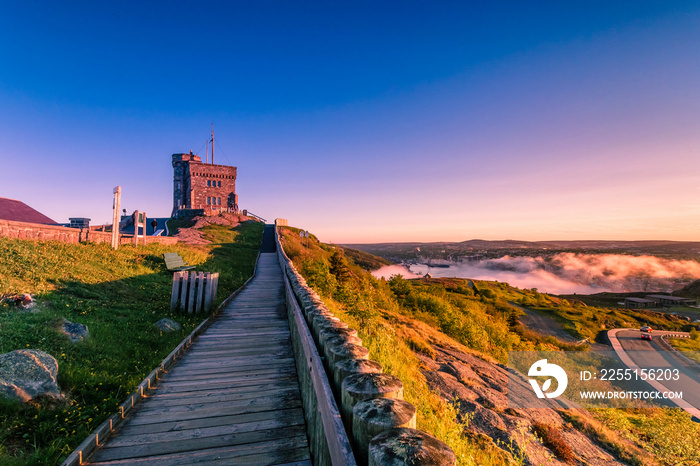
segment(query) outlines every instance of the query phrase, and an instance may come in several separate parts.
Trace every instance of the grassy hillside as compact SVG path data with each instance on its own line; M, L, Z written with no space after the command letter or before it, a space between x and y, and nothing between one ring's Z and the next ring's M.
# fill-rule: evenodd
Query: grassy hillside
M172 273L166 270L162 258L164 252L177 252L198 270L220 272L218 302L241 285L252 273L262 235L262 223L246 222L233 229L229 226L213 225L203 230L212 244L199 247L151 245L144 247L123 246L115 252L106 244L74 244L24 241L0 238L0 295L35 293L38 305L30 311L25 311L6 301L0 305L0 353L26 348L43 350L55 357L59 364L58 382L67 400L63 403L37 403L28 406L0 398L0 464L57 464L115 409L149 372L188 334L207 316L169 313ZM64 319L88 325L91 337L74 345L57 330ZM181 331L163 334L152 324L165 317L178 321L183 327Z
M346 247L342 247L344 254L354 263L367 271L372 271L380 268L383 266L391 265L394 263L388 260L359 250Z
M313 241L302 242L295 228L283 228L283 242L285 251L311 286L320 294L329 308L358 332L373 359L383 364L385 371L401 378L405 385L405 398L418 407L418 427L431 433L447 443L456 452L460 464L467 465L523 463L524 459L504 445L498 445L482 435L475 435L468 429L469 417L457 417L458 410L431 390L420 369L424 357L435 359L435 346L458 347L462 351L472 351L487 360L506 362L509 350L586 350L589 346L566 344L552 337L541 336L519 324L520 306L536 310L560 322L574 336L593 340L607 329L622 326L636 326L646 322L661 328L673 328L684 325L683 321L641 311L606 309L586 305L579 301L569 301L532 290L520 290L504 283L455 279L377 280L353 262L343 249ZM607 409L594 412L596 419L567 412L570 423L619 459L629 464L655 464L645 456L650 452L662 464L700 464L700 428L684 411L669 409L646 409L631 411Z

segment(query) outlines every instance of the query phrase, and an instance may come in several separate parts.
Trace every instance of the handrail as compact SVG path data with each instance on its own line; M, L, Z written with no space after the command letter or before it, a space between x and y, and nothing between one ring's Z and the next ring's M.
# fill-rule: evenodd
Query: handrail
M295 357L302 390L310 388L302 386L310 379L315 399L315 407L304 406L307 422L319 422L317 417L319 413L321 426L316 426L315 431L319 433L318 427L322 427L322 435L325 439L325 449L315 438L310 438L310 447L315 460L314 464L324 464L327 458L333 466L357 466L344 426L319 354L317 350L312 336L302 314L298 301L289 281L288 273L290 260L283 251L277 229L275 227L275 238L280 265L283 270L286 300L292 334L292 339L295 346ZM301 362L298 356L304 356ZM300 346L301 354L297 353ZM308 397L303 395L305 402Z
M267 223L265 219L249 211L246 211L248 217L252 217L264 223Z

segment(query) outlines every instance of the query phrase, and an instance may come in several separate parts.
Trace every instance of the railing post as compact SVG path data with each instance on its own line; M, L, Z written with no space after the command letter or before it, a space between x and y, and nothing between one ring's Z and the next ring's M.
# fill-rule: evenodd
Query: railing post
M212 298L211 300L213 304L216 300L218 288L218 283L219 273L214 273L212 274L213 284Z
M182 272L175 272L173 276L173 280L171 297L170 309L172 313L177 308L177 304L179 296L180 287L180 283L182 279Z
M180 307L183 312L185 312L187 308L187 298L188 282L188 278L189 274L185 271L186 272L182 272L181 280L180 301Z
M189 292L187 308L187 312L191 314L194 310L195 287L196 277L196 272L191 272L189 275L190 284L189 282Z

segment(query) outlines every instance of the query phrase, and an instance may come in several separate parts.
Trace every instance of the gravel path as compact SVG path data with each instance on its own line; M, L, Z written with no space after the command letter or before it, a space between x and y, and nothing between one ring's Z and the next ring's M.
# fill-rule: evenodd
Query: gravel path
M575 343L579 341L566 331L561 324L552 318L532 310L518 305L510 301L509 304L524 312L524 315L520 317L521 324L529 329L542 335L553 336L563 342L568 343Z

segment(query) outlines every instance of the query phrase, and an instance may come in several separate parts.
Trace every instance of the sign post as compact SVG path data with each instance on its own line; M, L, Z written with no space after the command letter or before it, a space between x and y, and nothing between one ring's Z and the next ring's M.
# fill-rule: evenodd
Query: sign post
M139 226L143 227L143 244L146 245L146 213L136 210L134 214L134 246L138 246L139 230Z
M119 245L119 215L121 196L121 188L122 187L118 186L113 189L114 198L113 203L113 217L112 228L111 245L114 250L117 250Z

